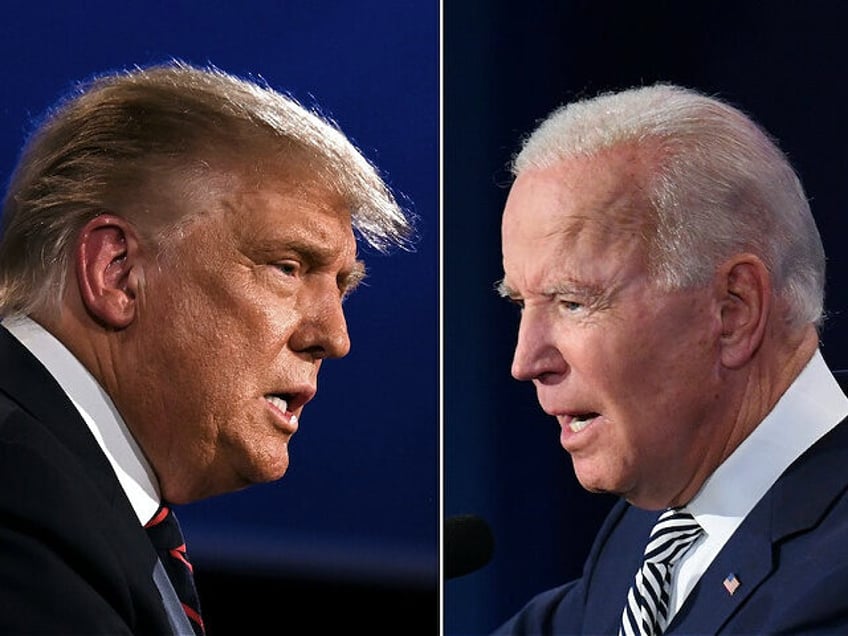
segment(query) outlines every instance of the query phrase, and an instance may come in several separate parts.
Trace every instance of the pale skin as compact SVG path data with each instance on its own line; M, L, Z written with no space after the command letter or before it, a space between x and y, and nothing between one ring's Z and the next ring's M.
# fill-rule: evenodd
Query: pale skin
M163 498L175 504L184 503L280 478L289 466L288 446L305 405L316 394L318 370L325 359L345 356L351 348L342 303L365 273L357 257L349 210L337 197L310 177L309 171L273 163L264 165L261 177L243 177L237 170L151 195L158 205L174 206L176 212L202 213L178 229L169 248L159 258L139 227L118 214L101 214L86 225L76 242L74 263L59 318L34 317L65 342L110 395L156 473Z
M522 313L511 372L516 379L534 382L542 409L559 420L561 446L570 453L578 480L588 490L617 493L641 508L656 509L688 503L715 469L761 421L815 352L819 339L813 324L789 328L766 266L756 254L741 252L719 264L710 283L694 289L664 290L650 276L643 237L652 227L651 208L643 193L643 165L632 149L620 148L589 158L563 160L551 168L527 170L517 177L509 193L502 220L503 278L500 291L520 305Z

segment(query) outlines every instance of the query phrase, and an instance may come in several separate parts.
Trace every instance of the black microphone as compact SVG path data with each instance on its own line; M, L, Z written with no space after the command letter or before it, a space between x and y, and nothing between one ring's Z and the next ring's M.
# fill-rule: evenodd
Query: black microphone
M489 562L493 554L494 544L492 533L488 523L478 516L470 514L465 514L446 518L444 525L444 577L449 579L465 575L481 568Z

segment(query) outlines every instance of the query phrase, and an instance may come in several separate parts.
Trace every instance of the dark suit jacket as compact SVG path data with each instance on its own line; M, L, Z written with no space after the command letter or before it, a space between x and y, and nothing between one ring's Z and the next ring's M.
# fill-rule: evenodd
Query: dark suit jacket
M848 634L848 438L848 421L846 419L793 463L753 509L709 567L667 629L666 634ZM645 512L620 501L613 509L598 534L580 579L539 595L494 633L498 634L557 635L579 634L584 635L617 634L625 597L641 559L641 555L658 513ZM722 583L732 573L741 584L731 595Z
M70 401L40 363L4 329L0 327L0 634L61 634L65 636L88 634L172 634L162 597L152 577L158 558L104 454Z

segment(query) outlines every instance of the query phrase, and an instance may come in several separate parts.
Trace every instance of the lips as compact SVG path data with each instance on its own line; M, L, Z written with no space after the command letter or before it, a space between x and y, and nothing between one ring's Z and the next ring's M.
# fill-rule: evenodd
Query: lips
M267 393L264 397L272 404L284 412L297 412L311 400L316 395L316 387L311 384L303 384L295 386L289 386L282 390L277 390Z
M316 390L314 386L303 384L290 391L283 391L266 394L264 398L282 417L290 426L297 427L298 421L297 413L314 397Z
M574 433L578 433L590 425L594 419L598 417L600 414L596 412L587 412L583 413L576 413L567 415L563 423L565 425Z
M296 423L297 421L297 416L293 413L289 411L288 400L283 397L276 395L266 395L265 399L276 408L287 416Z

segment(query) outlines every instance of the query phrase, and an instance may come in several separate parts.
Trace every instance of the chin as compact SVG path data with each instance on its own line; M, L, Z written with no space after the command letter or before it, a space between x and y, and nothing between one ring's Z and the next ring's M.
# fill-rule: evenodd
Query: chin
M612 479L607 475L603 475L587 470L580 470L575 467L575 473L578 481L583 488L589 492L603 494L613 494L620 495L623 491L616 479Z
M266 483L275 481L279 480L283 478L287 471L287 465L281 469L274 471L268 475L267 479L264 479Z
M289 464L289 459L286 452L282 456L273 458L265 456L260 458L253 464L247 475L248 486L251 483L267 483L279 480L284 476L287 471Z
M603 494L614 493L614 491L609 488L595 482L591 482L582 480L578 477L578 481L580 484L586 491L597 494Z

